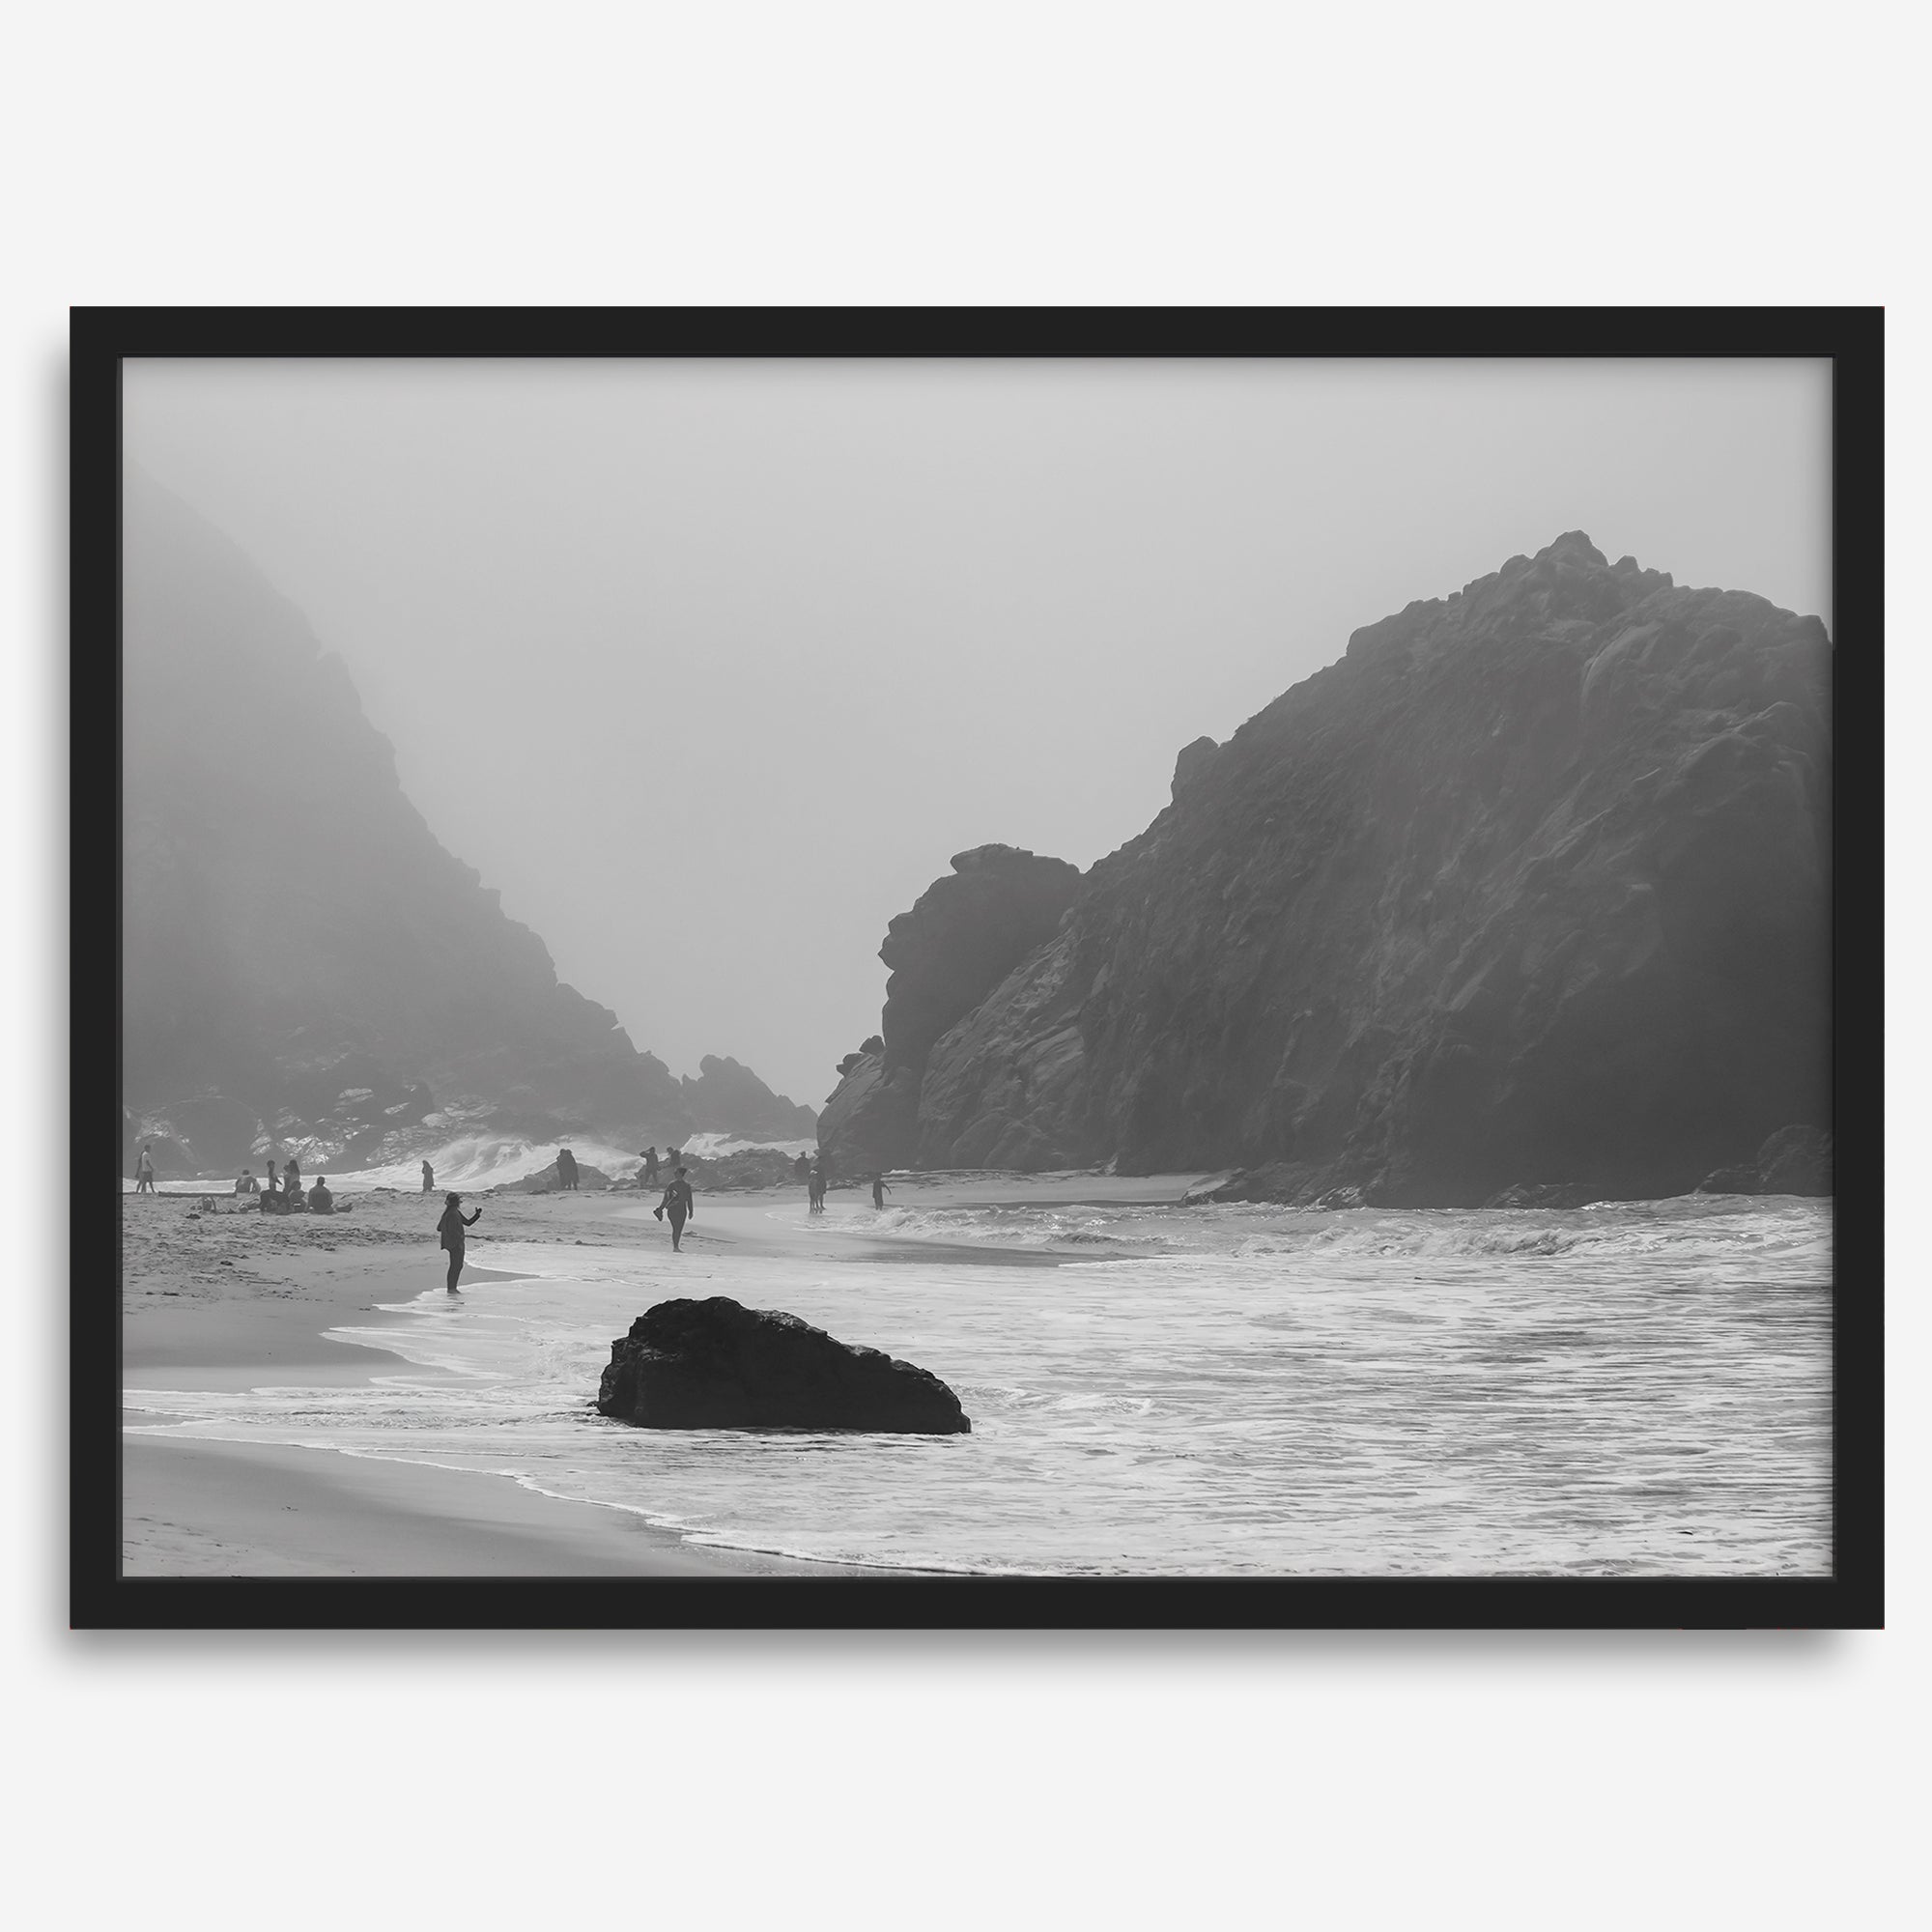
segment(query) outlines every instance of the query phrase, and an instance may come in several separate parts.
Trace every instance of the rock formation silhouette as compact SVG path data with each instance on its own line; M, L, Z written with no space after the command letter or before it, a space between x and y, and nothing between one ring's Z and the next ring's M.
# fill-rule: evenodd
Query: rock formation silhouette
M1198 740L1176 760L1172 802L1146 831L1085 874L1064 922L925 1047L912 1121L918 1165L1042 1168L1116 1161L1122 1172L1241 1167L1248 1197L1311 1200L1335 1190L1388 1206L1478 1206L1508 1188L1548 1186L1596 1199L1682 1193L1790 1125L1830 1127L1831 644L1821 624L1745 592L1683 588L1627 556L1612 565L1577 531L1476 582L1355 632L1343 657L1269 704L1220 746Z

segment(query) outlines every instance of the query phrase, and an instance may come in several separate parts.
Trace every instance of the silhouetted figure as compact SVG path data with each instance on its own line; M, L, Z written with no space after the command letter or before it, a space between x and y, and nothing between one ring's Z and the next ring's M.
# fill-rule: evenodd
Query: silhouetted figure
M238 1177L233 1191L236 1196L251 1195L259 1192L259 1186L250 1170L244 1168Z
M642 1151L643 1169L640 1178L640 1186L656 1186L659 1177L659 1160L654 1144Z
M136 1182L135 1193L155 1193L155 1174L149 1144L144 1141L138 1153L135 1176Z
M871 1184L872 1203L876 1210L882 1210L884 1206L884 1195L891 1191L883 1181L882 1172L875 1172Z
M823 1212L827 1181L826 1174L822 1164L813 1164L809 1179L809 1196L810 1212Z
M449 1252L447 1291L450 1294L460 1293L457 1282L463 1267L466 1237L465 1230L480 1217L480 1208L466 1217L461 1210L461 1195L452 1192L445 1195L445 1209L438 1224L440 1246Z
M298 1196L300 1192L300 1177L297 1159L292 1155L284 1167L284 1194L290 1196Z
M568 1148L560 1148L557 1159L557 1168L560 1188L565 1191L578 1191L578 1170L574 1155Z
M422 1192L426 1194L431 1193L434 1189L434 1173L432 1165L428 1159L424 1159L421 1164Z
M319 1214L333 1214L333 1195L327 1185L327 1176L321 1176L313 1186L308 1190L307 1203L310 1211Z
M668 1218L674 1251L681 1251L681 1236L686 1220L695 1217L695 1200L684 1166L677 1166L674 1178L667 1189L656 1212L658 1218Z

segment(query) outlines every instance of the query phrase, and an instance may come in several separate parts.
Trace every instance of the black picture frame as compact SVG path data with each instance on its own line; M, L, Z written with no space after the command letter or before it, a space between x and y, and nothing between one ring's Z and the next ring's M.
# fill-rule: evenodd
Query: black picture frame
M1883 414L1884 310L1874 308L1383 309L224 309L89 307L71 312L71 939L76 983L106 957L117 1027L75 1026L71 1040L70 1620L74 1628L1873 1628L1883 1626ZM126 357L777 356L1000 357L1826 357L1833 363L1834 1134L1833 1572L1828 1578L1074 1578L898 1576L589 1578L128 1578L121 1576L119 1208L90 1178L117 1170L119 1150L103 1144L120 1112L120 894L100 887L104 854L120 878L120 640L121 368Z

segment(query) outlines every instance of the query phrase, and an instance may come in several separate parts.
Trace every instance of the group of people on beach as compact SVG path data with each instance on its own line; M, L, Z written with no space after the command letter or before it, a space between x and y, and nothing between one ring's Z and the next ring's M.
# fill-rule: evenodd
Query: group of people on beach
M248 1168L242 1169L237 1178L233 1191L237 1197L259 1195L260 1212L283 1214L305 1211L332 1214L335 1203L325 1174L303 1194L298 1159L292 1154L277 1177L277 1163L272 1159L268 1160L266 1183L258 1182Z
M823 1153L810 1157L801 1151L795 1159L794 1173L807 1186L810 1213L824 1212L825 1198L829 1183L829 1166ZM874 1209L883 1210L885 1195L893 1190L885 1183L882 1170L875 1172L869 1183Z

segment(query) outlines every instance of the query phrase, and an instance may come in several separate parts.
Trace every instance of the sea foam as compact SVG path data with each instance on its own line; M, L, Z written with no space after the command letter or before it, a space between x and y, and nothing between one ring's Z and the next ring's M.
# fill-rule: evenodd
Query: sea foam
M1298 1214L1289 1209L1090 1208L850 1210L817 1221L863 1235L892 1218L950 1242L1058 1246L1060 1267L755 1256L725 1245L583 1249L497 1241L491 1262L526 1278L478 1281L457 1305L437 1291L390 1309L391 1325L333 1332L403 1355L357 1387L127 1392L150 1431L319 1446L508 1475L543 1493L630 1510L699 1542L891 1568L1056 1574L1824 1574L1831 1565L1831 1208L1820 1201L1623 1204L1580 1212ZM670 1294L730 1293L929 1367L960 1394L975 1433L946 1438L629 1430L589 1406L611 1342L644 1307ZM804 1209L786 1202L741 1210L793 1223ZM1127 1245L1099 1251L1074 1237L1094 1234Z

